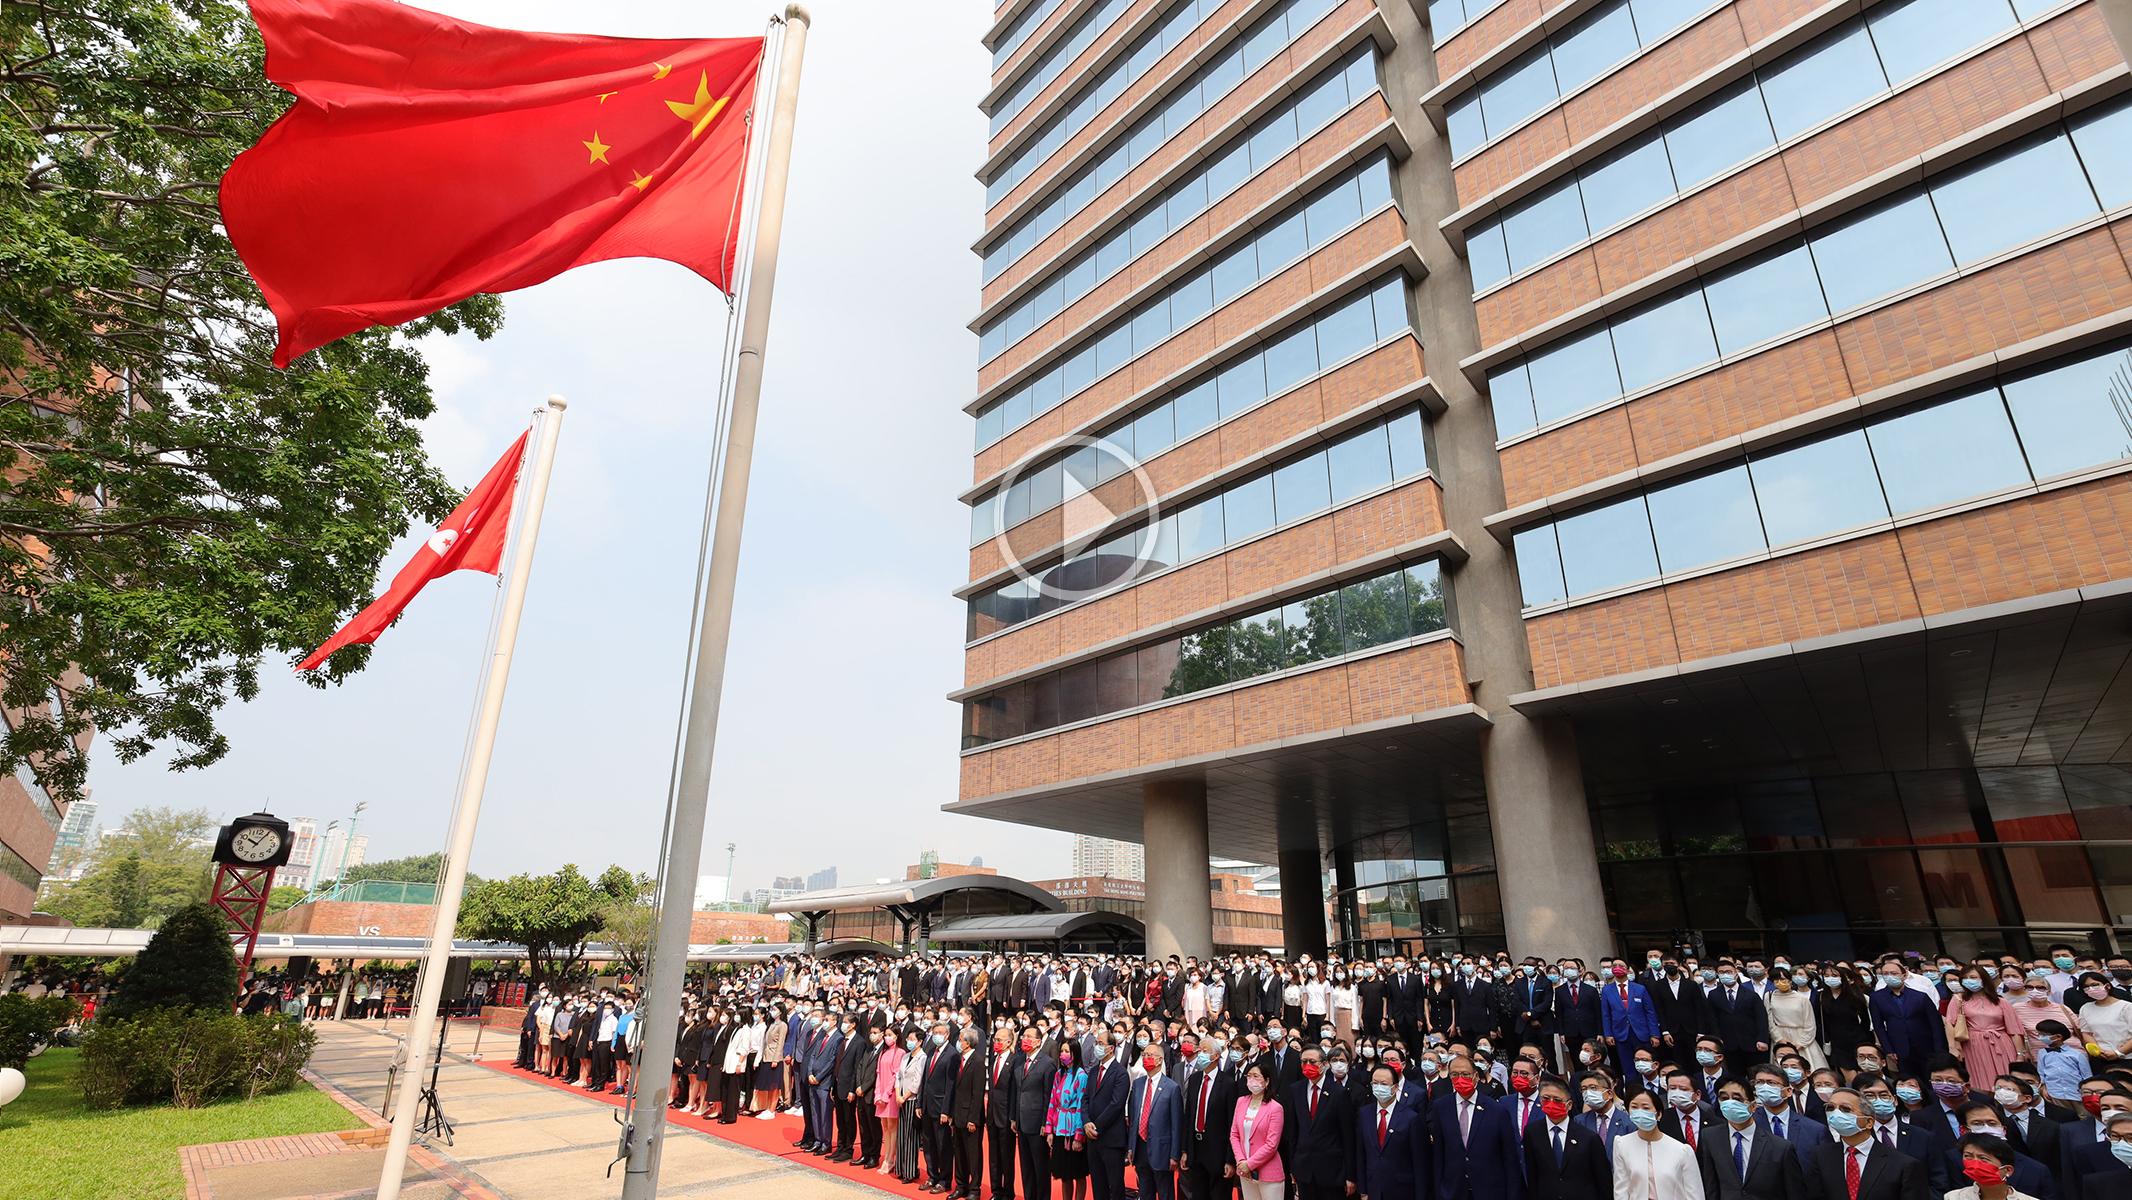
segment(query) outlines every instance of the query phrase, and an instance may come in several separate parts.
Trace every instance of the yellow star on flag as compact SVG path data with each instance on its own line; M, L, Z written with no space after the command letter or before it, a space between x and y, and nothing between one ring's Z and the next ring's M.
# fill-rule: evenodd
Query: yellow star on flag
M632 173L633 177L630 183L641 191L652 181L650 177L642 175L633 169Z
M596 98L600 103L604 104L605 99L619 93L610 93L599 94Z
M607 163L606 155L611 146L600 141L596 130L593 139L582 144L589 150L590 157L588 162Z
M654 63L655 71L654 80L663 79L669 74L672 68L670 64Z
M675 115L684 120L693 122L692 139L700 136L728 102L731 97L723 97L713 100L709 94L706 71L699 78L699 84L694 100L688 103L671 101L666 102Z

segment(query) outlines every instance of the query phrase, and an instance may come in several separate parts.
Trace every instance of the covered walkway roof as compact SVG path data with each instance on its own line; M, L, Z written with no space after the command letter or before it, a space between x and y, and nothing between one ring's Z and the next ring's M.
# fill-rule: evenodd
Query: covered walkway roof
M882 909L898 915L940 911L952 899L958 911L1008 914L1058 911L1063 906L1050 893L1024 881L1005 876L988 874L958 874L886 884L859 885L810 892L773 901L765 907L769 913L821 914Z
M1116 912L1097 910L1081 912L1054 912L962 918L932 929L932 939L941 943L1048 942L1106 942L1116 945L1145 944L1145 928L1139 919Z

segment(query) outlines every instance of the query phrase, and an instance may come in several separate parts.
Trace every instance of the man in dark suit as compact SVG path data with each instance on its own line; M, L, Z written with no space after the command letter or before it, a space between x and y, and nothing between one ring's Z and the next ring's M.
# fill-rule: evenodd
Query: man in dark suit
M920 1143L925 1152L928 1182L920 1189L925 1192L945 1193L951 1190L955 1173L954 1162L956 1143L954 1135L953 1110L961 1062L960 1051L948 1042L948 1025L941 1021L933 1026L926 1045L922 1049L924 1064L919 1095Z
M1372 964L1364 963L1359 965L1356 987L1360 1021L1359 1032L1370 1037L1382 1036L1385 1030L1390 994L1390 986Z
M1143 1076L1131 1083L1127 1112L1127 1140L1126 1163L1134 1168L1137 1194L1143 1200L1174 1200L1176 1171L1181 1162L1183 1133L1182 1088L1163 1071L1162 1047L1152 1043L1142 1051Z
M1903 1067L1916 1067L1947 1049L1945 1025L1932 998L1906 986L1906 977L1899 961L1890 961L1882 965L1883 986L1870 995L1868 1006L1876 1042Z
M1324 1071L1318 1048L1310 1047L1301 1052L1301 1078L1283 1093L1282 1155L1287 1177L1295 1183L1302 1200L1334 1200L1345 1192L1353 1160L1352 1131L1350 1121L1352 1109L1341 1084Z
M1570 1119L1570 1088L1559 1079L1548 1079L1539 1086L1540 1103L1544 1119L1526 1127L1523 1134L1525 1175L1533 1200L1610 1200L1612 1193L1611 1159L1599 1133Z
M1664 1076L1659 1101L1660 1115L1658 1129L1698 1152L1710 1126L1719 1123L1716 1107L1699 1099L1693 1079L1686 1070L1672 1068Z
M1758 1127L1791 1144L1798 1155L1804 1171L1814 1149L1831 1138L1826 1126L1807 1117L1796 1108L1784 1069L1765 1063L1755 1069L1750 1079L1756 1108L1755 1116Z
M1224 1170L1235 1161L1229 1137L1237 1098L1244 1089L1236 1069L1226 1061L1227 1046L1217 1037L1204 1044L1185 1078L1181 1187L1187 1200L1208 1200L1229 1190Z
M977 1029L963 1029L959 1037L961 1067L955 1083L951 1111L955 1150L953 1196L968 1200L979 1200L981 1163L986 1133L987 1114L986 1089L989 1065L981 1035Z
M1749 1089L1743 1081L1729 1078L1718 1087L1721 1122L1710 1126L1698 1149L1698 1161L1703 1176L1705 1200L1807 1200L1805 1180L1797 1153L1789 1142L1780 1139L1759 1124L1749 1100Z
M1412 970L1403 956L1395 958L1391 973L1385 978L1387 1033L1396 1033L1411 1048L1418 1048L1421 1044L1419 1025L1423 1015L1427 985L1421 973Z
M1715 987L1707 990L1704 997L1710 1032L1720 1039L1728 1069L1734 1074L1743 1076L1767 1055L1769 1031L1766 1009L1761 996L1739 976L1737 967L1730 963L1721 964Z
M1437 1200L1524 1200L1523 1147L1510 1115L1500 1104L1479 1093L1477 1073L1470 1058L1456 1055L1447 1068L1453 1091L1435 1101L1431 1113Z
M1509 1032L1519 1046L1537 1046L1550 1056L1553 1052L1554 1002L1554 986L1544 976L1545 965L1537 959L1529 959L1520 965L1517 975L1511 981L1515 1012L1511 1016Z
M1042 1133L1058 1061L1039 1050L1040 1040L1033 1028L1022 1031L1019 1037L1019 1053L1015 1060L1012 1078L1015 1093L1014 1130L1021 1175L1023 1200L1050 1200L1049 1140Z
M1702 1030L1703 1012L1703 990L1699 983L1684 972L1677 961L1669 960L1658 975L1652 977L1645 987L1658 1021L1663 1046L1671 1048L1676 1055L1687 1053Z
M1930 1200L1932 1193L1924 1164L1875 1140L1871 1117L1861 1093L1849 1088L1837 1088L1828 1099L1830 1126L1839 1139L1816 1148L1812 1158L1807 1186L1810 1194L1829 1200Z
M987 1172L990 1200L1013 1200L1015 1192L1015 1139L1013 1130L1019 1104L1018 1084L1014 1076L1021 1056L1014 1052L1009 1031L1003 1028L994 1035L985 1073L986 1087L985 1107L988 1159Z
M1557 966L1562 979L1554 991L1552 1001L1556 1034L1559 1042L1555 1060L1561 1074L1603 1065L1599 1063L1581 1064L1576 1057L1584 1042L1602 1037L1602 1019L1598 987L1582 980L1583 960L1565 959Z
M2103 1133L2101 1141L2070 1140L2063 1150L2062 1184L2061 1193L2069 1200L2086 1200L2087 1185L2098 1176L2111 1176L2129 1170L2111 1148L2119 1141L2132 1142L2132 1097L2121 1091L2110 1091L2101 1096L2102 1111L2099 1120Z
M850 1161L855 1155L858 1124L856 1100L860 1063L867 1045L865 1033L859 1029L851 1016L847 1013L840 1022L838 1035L841 1040L831 1071L830 1079L833 1084L832 1107L835 1143L828 1160L834 1162Z
M1470 1045L1477 1039L1487 1037L1495 1031L1500 1022L1500 1015L1495 1011L1492 984L1477 977L1474 966L1471 962L1460 965L1460 977L1452 983L1454 1022L1450 1037Z
M1392 1068L1381 1066L1372 1071L1367 1085L1370 1102L1357 1109L1353 1134L1355 1157L1352 1179L1359 1195L1366 1200L1398 1200L1419 1197L1422 1181L1431 1180L1427 1111L1403 1097L1403 1082Z
M1928 1130L1900 1120L1900 1105L1886 1076L1862 1073L1854 1077L1851 1087L1863 1098L1865 1131L1881 1146L1916 1160L1925 1166L1927 1174L1927 1184L1936 1195L1948 1190L1943 1159L1932 1135Z
M2057 1181L2062 1174L2063 1163L2059 1124L2038 1101L2035 1085L2022 1076L2007 1073L1994 1080L1994 1098L2006 1118L2006 1135L2014 1150L2044 1164Z
M1126 1200L1123 1174L1128 1143L1126 1120L1129 1066L1118 1058L1114 1032L1103 1028L1092 1035L1096 1051L1085 1090L1083 1107L1088 1163L1094 1200Z
M1277 1096L1285 1096L1289 1087L1302 1078L1300 1053L1288 1046L1285 1030L1275 1021L1268 1025L1266 1033L1267 1050L1258 1057L1257 1063L1267 1076L1269 1092Z

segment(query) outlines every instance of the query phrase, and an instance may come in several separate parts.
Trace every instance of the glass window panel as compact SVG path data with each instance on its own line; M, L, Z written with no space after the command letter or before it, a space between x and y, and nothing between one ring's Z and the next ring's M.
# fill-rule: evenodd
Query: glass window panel
M1321 315L1314 323L1317 336L1318 361L1326 367L1339 363L1368 348L1376 339L1371 297L1365 293L1356 296L1333 311Z
M1193 176L1176 185L1164 205L1165 221L1168 228L1177 228L1204 209L1209 201L1206 175L1202 173Z
M1176 514L1178 561L1188 561L1220 550L1227 540L1224 531L1222 498L1217 495L1201 501Z
M1760 84L1777 140L1786 140L1885 89L1887 84L1872 41L1863 26L1855 24L1831 34L1805 52L1792 56L1774 70L1759 73Z
M1803 244L1705 284L1705 292L1720 352L1727 355L1827 317L1828 312L1810 254Z
M1360 185L1358 181L1351 179L1320 194L1305 207L1304 215L1309 244L1313 247L1323 245L1334 236L1360 220L1362 213Z
M1179 520L1175 513L1162 518L1154 527L1153 544L1148 550L1148 559L1143 575L1180 563L1182 558L1179 552Z
M2006 382L2002 387L2028 459L2039 479L2132 455L2132 351L2116 351Z
M1605 326L1598 326L1568 341L1557 343L1529 356L1526 364L1538 421L1543 425L1622 394L1612 341Z
M1391 173L1388 156L1381 152L1365 164L1357 179L1357 186L1361 210L1364 214L1374 212L1392 202Z
M1098 713L1111 713L1134 707L1140 702L1137 675L1137 656L1135 652L1127 651L1098 660L1096 664Z
M1406 568L1406 594L1408 606L1408 622L1411 633L1417 636L1447 628L1449 612L1439 565L1433 560Z
M1101 715L1100 697L1097 664L1092 661L1068 667L1059 673L1059 724L1067 724L1089 719Z
M1671 126L1664 136L1677 186L1686 190L1775 143L1760 91L1749 80Z
M1654 490L1647 499L1661 567L1669 573L1760 551L1766 546L1748 470L1744 465Z
M1824 826L1831 845L1849 847L1902 844L1911 841L1902 806L1891 777L1884 774L1864 774L1845 776L1824 776L1813 781L1819 802Z
M1241 53L1233 50L1206 68L1202 88L1204 96L1210 100L1224 95L1244 78L1244 61Z
M973 546L995 536L999 530L996 524L998 495L994 493L985 497L971 507L971 518L970 539Z
M1897 0L1877 6L1866 18L1888 78L1894 83L1901 83L2014 25L2015 18L2006 0Z
M1144 353L1169 335L1173 329L1171 307L1166 297L1150 304L1134 316L1131 323L1132 331L1133 354Z
M1340 591L1344 650L1350 653L1407 637L1407 609L1403 571L1345 585Z
M980 449L996 442L1004 435L1004 412L1001 406L995 405L980 413L976 419L976 444Z
M1454 157L1464 157L1486 142L1485 128L1482 117L1479 90L1474 88L1446 107L1446 116L1448 136ZM1272 161L1270 154L1265 161Z
M1221 416L1216 394L1217 384L1213 376L1202 380L1177 396L1169 405L1175 416L1175 434L1178 441L1187 440L1215 423ZM1139 435L1136 422L1136 440Z
M1427 444L1419 408L1413 408L1386 421L1387 434L1391 443L1394 479L1408 479L1428 469Z
M1917 194L1812 237L1810 244L1831 312L1842 313L1865 302L1906 288L1949 269L1954 265L1928 197Z
M1211 276L1206 273L1200 273L1178 283L1170 298L1170 316L1175 328L1184 328L1212 309L1214 305Z
M1272 476L1277 519L1281 524L1326 508L1332 503L1325 453L1318 453L1277 469Z
M1819 811L1808 780L1793 780L1749 785L1743 789L1740 802L1741 830L1751 851L1815 849L1825 844Z
M1432 39L1439 44L1465 24L1464 0L1430 0L1428 10ZM1482 4L1487 4L1490 0L1476 0Z
M1281 612L1277 609L1239 620L1232 629L1232 679L1248 679L1283 669L1285 665L1285 641L1281 621Z
M1525 363L1520 359L1515 365L1490 372L1487 377L1487 385L1493 408L1498 438L1505 438L1533 427L1536 423L1529 379Z
M2026 147L1988 163L1935 181L1929 189L1957 263L1971 262L2095 214L2098 209L2070 140L2061 134Z
M1162 694L1164 698L1187 695L1227 683L1231 677L1231 629L1224 625L1179 639L1178 658Z
M1096 346L1096 368L1099 375L1108 373L1123 365L1132 356L1134 335L1133 322L1122 322L1101 337Z
M1309 250L1303 211L1299 210L1291 213L1282 220L1258 233L1254 239L1259 277L1264 278L1304 255Z
M1574 180L1525 202L1504 216L1503 227L1510 268L1513 273L1522 271L1587 237L1583 208Z
M1250 288L1259 279L1255 247L1247 242L1232 249L1214 264L1209 274L1213 294L1218 302L1226 300Z
M2132 841L2132 769L2117 765L2083 764L2062 767L2060 774L2083 838ZM2132 878L2113 877L2098 859L2096 864L2105 888L2116 882L2132 882ZM2127 911L2113 902L2111 912Z
M1698 857L1679 860L1677 864L1689 924L1704 929L1737 929L1751 926L1746 916L1750 889L1743 885L1751 866L1750 860L1738 857Z
M1073 395L1092 383L1097 375L1097 357L1095 347L1090 347L1074 355L1063 364L1060 374L1063 395Z
M1481 104L1485 117L1488 138L1498 137L1554 100L1559 93L1547 45L1543 43L1489 79L1481 88Z
M1330 480L1330 502L1338 503L1390 483L1392 479L1387 435L1384 426L1373 423L1333 443L1327 450Z
M2132 154L2127 154L2124 148L2132 145L2132 104L2119 104L2084 114L2068 122L2071 134L2104 209L2114 209L2132 202Z
M1343 638L1340 624L1338 592L1334 592L1289 603L1281 611L1285 648L1285 665L1298 666L1342 654Z
M1884 851L1837 856L1837 879L1842 888L1845 905L1853 925L1922 926L1930 923L1930 915L1916 861L1910 851Z
M1403 333L1411 333L1404 274L1395 274L1374 287L1371 294L1377 340L1383 341Z
M1170 226L1164 205L1156 204L1150 206L1135 219L1129 228L1132 254L1146 253L1167 236Z
M1060 676L1055 672L1031 680L1029 686L1032 694L1031 713L1028 726L1032 732L1055 727L1059 724Z
M1552 56L1560 91L1567 93L1596 77L1608 68L1635 53L1639 47L1636 27L1626 2L1603 5L1554 39Z
M1552 603L1567 597L1563 581L1561 561L1554 524L1515 532L1513 540L1524 604L1529 607Z
M2005 842L2036 841L2077 841L2082 837L2057 770L2049 767L1980 768L1978 778L1998 840Z
M1676 890L1673 863L1660 862L1612 862L1605 865L1606 892L1614 929L1621 930L1671 931L1683 927L1685 923Z
M1063 378L1061 372L1048 372L1032 381L1028 386L1031 398L1033 412L1039 413L1047 411L1063 398L1062 384Z
M1233 364L1221 372L1218 378L1219 409L1224 419L1234 416L1264 398L1267 393L1263 355L1254 354Z
M2120 925L2132 924L2132 846L2090 845L2087 852L2105 903L2106 919Z
M1510 274L1503 225L1498 219L1469 231L1467 238L1467 253L1472 275L1472 282L1476 292L1492 287Z
M1062 464L1053 463L1033 472L1030 477L1030 489L1029 510L1031 514L1041 513L1057 505L1062 501L1064 493L1064 472Z
M1272 528L1276 522L1272 475L1265 474L1232 487L1223 494L1222 499L1227 542L1239 541Z
M1717 358L1707 306L1699 289L1690 289L1613 322L1612 333L1624 392L1631 392Z
M1710 0L1631 0L1631 6L1641 43L1647 46L1711 6Z
M1778 546L1886 519L1889 515L1864 431L1854 430L1752 459L1749 466L1769 543Z
M1618 151L1583 171L1579 179L1588 226L1593 233L1605 231L1618 223L1671 197L1676 191L1664 140L1656 137Z
M1308 91L1296 101L1297 123L1301 131L1312 131L1329 122L1347 106L1346 90L1338 76L1333 76Z
M1249 141L1240 139L1206 169L1206 188L1210 198L1222 198L1251 175Z
M1298 139L1294 108L1283 107L1264 119L1262 124L1252 131L1249 141L1253 171L1262 170L1284 154ZM1477 96L1472 106L1475 124L1478 129L1479 115Z
M1644 497L1635 496L1560 520L1556 525L1568 595L1579 596L1654 577L1659 571Z
M1144 412L1131 426L1129 442L1121 443L1121 448L1143 461L1168 448L1175 440L1175 418L1173 405L1163 404Z
M2086 852L2080 845L2057 847L2007 847L2003 852L2009 874L2025 917L2029 922L2102 923L2103 916Z
M1316 372L1319 365L1315 328L1306 323L1268 346L1264 354L1267 393L1278 394Z
M1933 405L1869 425L1866 430L1892 511L1897 514L1920 510L2027 481L2029 475L1999 393L1994 389Z

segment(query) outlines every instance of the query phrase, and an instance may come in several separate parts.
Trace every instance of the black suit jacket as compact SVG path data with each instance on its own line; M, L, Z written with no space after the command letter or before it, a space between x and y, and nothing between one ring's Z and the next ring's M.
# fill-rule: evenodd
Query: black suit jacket
M1672 1036L1674 1046L1684 1052L1691 1048L1702 1022L1702 992L1699 985L1684 975L1678 982L1679 996L1673 994L1673 982L1661 976L1645 983L1662 1032Z
M1083 1103L1084 1122L1096 1126L1098 1131L1094 1141L1103 1148L1122 1152L1126 1149L1128 1132L1126 1117L1129 1095L1129 1068L1114 1062L1091 1068Z
M1729 1123L1710 1127L1709 1134L1699 1145L1698 1158L1703 1177L1705 1200L1807 1200L1805 1175L1793 1145L1758 1126L1751 1139L1744 1180L1735 1163L1732 1148L1733 1131Z
M1898 1152L1891 1152L1883 1145L1876 1145L1867 1156L1861 1175L1858 1200L1931 1200L1932 1194L1925 1164ZM1824 1200L1839 1200L1848 1196L1845 1163L1846 1146L1840 1141L1832 1141L1815 1149L1808 1188Z
M1040 1052L1026 1056L1017 1051L1013 1068L1016 1096L1016 1121L1023 1136L1037 1136L1041 1130L1047 1115L1049 1100L1057 1069L1057 1059Z
M1387 1018L1399 1023L1418 1022L1425 984L1423 977L1417 972L1409 971L1403 975L1393 973L1382 976L1386 991Z
M2132 1171L2122 1171L2096 1175L2087 1180L2081 1193L2081 1200L2132 1200Z
M1526 1126L1523 1137L1526 1184L1531 1200L1611 1200L1612 1179L1610 1158L1598 1134L1571 1120L1566 1123L1562 1161L1558 1168L1554 1154L1550 1124L1544 1118Z
M2043 1164L2062 1188L2063 1158L2059 1124L2040 1110L2032 1110L2029 1114L2028 1128L2025 1134L2015 1118L2009 1114L2005 1122L2008 1139L2018 1153L2025 1154Z
M1455 1008L1454 1020L1457 1033L1466 1040L1497 1029L1498 1017L1494 1005L1492 984L1486 981L1461 979L1451 985Z
M1212 1088L1202 1088L1208 1073L1194 1071L1188 1074L1183 1085L1183 1104L1182 1159L1187 1166L1204 1165L1214 1170L1235 1160L1229 1136L1237 1100L1244 1090L1236 1071L1223 1067L1213 1070ZM1201 1131L1201 1095L1206 1095L1204 1125Z
M1009 1128L1017 1118L1019 1089L1016 1074L1023 1057L1018 1050L1010 1049L1003 1053L988 1053L984 1076L987 1089L986 1097L986 1118L989 1124L1002 1129Z
M2132 1170L2117 1160L2106 1141L2070 1144L2066 1149L2061 1191L2066 1200L2086 1200L2089 1181L2099 1177L2120 1174L2132 1174Z
M1285 1096L1288 1088L1301 1080L1301 1052L1283 1047L1280 1051L1270 1050L1254 1061L1265 1073L1269 1082L1269 1089L1274 1095ZM1275 1061L1280 1058L1278 1067Z
M922 1046L919 1054L929 1063L923 1074L919 1095L921 1117L934 1120L940 1116L950 1114L954 1102L960 1055L957 1047L951 1043L938 1048L937 1055L932 1047Z
M987 1053L983 1046L969 1052L961 1061L954 1085L951 1113L956 1129L961 1131L969 1124L982 1125L986 1120Z
M1317 1187L1336 1187L1347 1183L1352 1172L1353 1107L1348 1103L1342 1085L1328 1076L1320 1080L1322 1085L1314 1117L1311 1111L1309 1080L1300 1080L1283 1093L1282 1157L1288 1178Z
M1732 989L1733 996L1728 999L1726 987L1715 983L1705 992L1704 999L1711 1033L1720 1038L1727 1054L1755 1055L1757 1042L1766 1044L1770 1036L1765 1006L1761 996L1743 981Z

